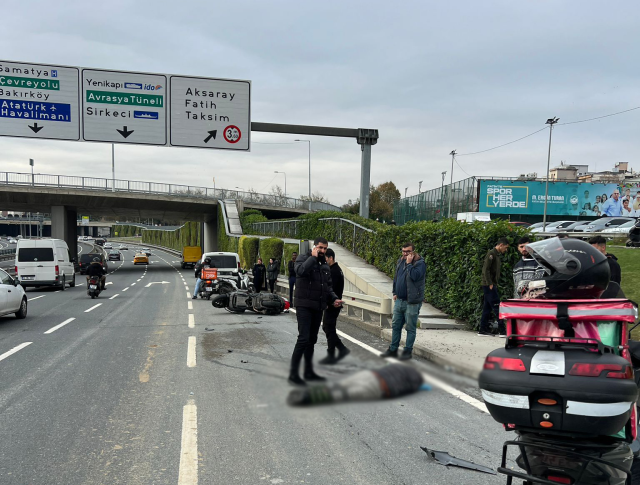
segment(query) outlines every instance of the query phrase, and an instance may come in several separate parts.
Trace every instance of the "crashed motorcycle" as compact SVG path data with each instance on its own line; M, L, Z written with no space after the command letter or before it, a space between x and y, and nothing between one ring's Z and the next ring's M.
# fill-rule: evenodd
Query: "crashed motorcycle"
M518 479L527 485L535 484L632 485L632 468L638 421L636 403L638 394L629 342L630 326L637 318L637 304L623 298L599 299L610 281L607 259L582 241L552 239L529 244L528 251L547 272L529 285L529 299L509 300L500 304L500 318L506 322L508 336L504 347L488 354L478 384L489 412L507 431L515 432L516 437L504 443L501 464L497 471L507 476L507 485Z
M288 300L277 295L266 292L256 293L252 293L241 290L227 292L225 291L214 297L212 301L212 305L217 308L222 308L231 313L243 313L247 310L266 315L275 315L284 312L288 312L290 305Z
M98 297L101 292L101 285L100 278L92 275L89 279L87 287L87 295L94 299Z

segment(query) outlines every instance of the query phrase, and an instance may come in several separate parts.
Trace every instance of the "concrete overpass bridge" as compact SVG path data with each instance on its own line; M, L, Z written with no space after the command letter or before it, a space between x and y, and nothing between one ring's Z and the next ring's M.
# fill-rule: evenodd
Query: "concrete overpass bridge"
M317 210L339 210L336 206L297 199L257 193L206 187L149 182L62 175L0 172L0 207L5 210L25 212L42 212L51 214L51 237L66 240L70 248L75 248L78 231L77 219L79 215L109 216L121 221L147 219L203 222L204 231L203 238L205 250L215 250L219 200L235 200L238 212L248 208L260 209L267 217L281 218L291 217Z

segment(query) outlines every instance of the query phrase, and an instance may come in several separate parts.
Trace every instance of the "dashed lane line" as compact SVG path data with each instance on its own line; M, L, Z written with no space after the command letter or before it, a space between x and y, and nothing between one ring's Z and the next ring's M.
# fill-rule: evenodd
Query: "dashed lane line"
M197 432L197 408L193 399L190 399L183 408L183 416L180 459L179 470L178 485L194 485L198 483L198 461Z
M47 295L41 295L36 297L30 298L27 300L30 301L42 298Z
M116 297L120 295L118 294L116 294L112 296L108 299L112 300L116 298Z
M75 318L70 318L44 332L44 334L50 334L62 327L75 320Z
M90 308L86 310L85 309L85 313L91 312L93 310L97 308L103 304L101 303L99 303Z
M5 359L19 351L24 348L33 343L34 342L25 342L4 353L0 355L0 361L4 360Z
M122 291L124 292L128 290L130 288L128 287L124 288Z
M191 335L188 339L187 365L187 366L191 368L196 367L196 337Z
M188 319L188 327L191 328L195 328L195 319L194 314L189 314Z
M193 310L193 304L190 300L188 303L188 310Z

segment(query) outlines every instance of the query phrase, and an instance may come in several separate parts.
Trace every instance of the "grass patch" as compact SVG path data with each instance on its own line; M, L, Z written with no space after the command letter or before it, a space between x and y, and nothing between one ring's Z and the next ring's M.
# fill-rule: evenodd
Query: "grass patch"
M621 267L621 276L622 274L621 286L627 298L635 302L640 302L640 248L630 248L609 246L608 251L616 256ZM640 340L640 326L632 334L633 340Z

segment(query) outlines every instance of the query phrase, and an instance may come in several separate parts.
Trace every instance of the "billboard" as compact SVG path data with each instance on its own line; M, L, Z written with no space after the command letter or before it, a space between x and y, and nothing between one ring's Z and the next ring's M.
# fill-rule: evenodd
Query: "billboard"
M604 216L627 216L640 217L640 197L636 197L640 190L637 185L633 187L614 183L603 184L599 183L550 182L548 191L547 208L547 214L552 215L583 216L599 217ZM480 180L480 190L479 211L500 214L513 214L541 215L544 213L545 181L506 181Z

